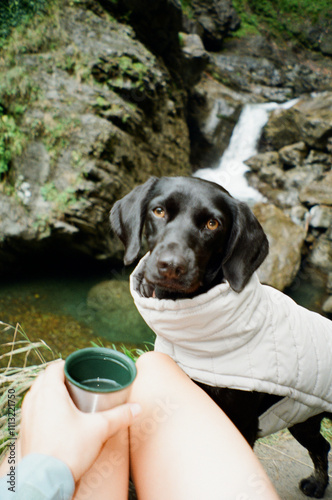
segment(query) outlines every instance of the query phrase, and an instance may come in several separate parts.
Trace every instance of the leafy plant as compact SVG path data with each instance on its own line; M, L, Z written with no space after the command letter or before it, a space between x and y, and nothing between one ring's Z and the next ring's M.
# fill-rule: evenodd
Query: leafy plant
M22 152L26 142L26 138L17 125L13 116L8 115L3 113L3 109L0 105L0 181L8 170L13 156L19 156Z
M49 3L47 0L1 0L0 19L0 42L10 34L13 27L17 27L23 22L27 22L32 17L38 13L44 12Z
M105 62L101 61L100 67L102 68L102 71L106 78L107 83L111 88L120 90L128 87L128 82L130 87L138 90L143 91L151 78L154 78L148 67L133 56L122 55L122 56L112 58L110 61Z
M312 0L233 0L233 4L241 20L241 28L236 32L235 36L244 36L250 34L258 33L262 30L267 30L276 36L285 34L289 37L297 36L297 26L309 22L311 26L321 20L328 20L332 14L331 2L328 0L317 0L313 3Z
M55 161L64 149L65 150L69 143L72 135L80 126L80 120L77 118L66 117L62 117L54 116L50 122L44 124L44 128L40 133L43 141L49 153L52 160Z
M0 74L0 180L2 180L9 169L13 157L21 155L27 142L27 137L20 127L21 119L29 102L35 99L39 92L39 88L21 68L16 67Z
M56 208L62 211L71 204L77 201L75 188L69 187L62 191L58 190L53 182L49 182L40 188L40 191L43 197L47 201L55 203Z

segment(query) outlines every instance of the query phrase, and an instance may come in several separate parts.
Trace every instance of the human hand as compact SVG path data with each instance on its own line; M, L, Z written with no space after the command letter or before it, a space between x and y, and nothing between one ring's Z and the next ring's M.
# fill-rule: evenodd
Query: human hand
M70 397L64 383L64 361L61 360L51 364L46 369L36 380L25 397L22 405L21 436L21 446L22 456L32 453L39 453L53 456L65 462L69 467L76 482L85 473L96 459L103 445L109 438L120 430L130 426L136 415L142 410L138 404L125 404L106 411L94 413L84 413L77 409Z

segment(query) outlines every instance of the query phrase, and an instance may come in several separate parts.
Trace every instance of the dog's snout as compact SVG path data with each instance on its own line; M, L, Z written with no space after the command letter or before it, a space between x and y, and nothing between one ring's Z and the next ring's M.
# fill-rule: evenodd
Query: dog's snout
M187 264L184 258L180 255L176 255L172 253L168 252L162 254L159 258L157 262L157 266L159 273L163 278L170 279L175 280L173 279L178 279L182 276L186 274L188 270Z

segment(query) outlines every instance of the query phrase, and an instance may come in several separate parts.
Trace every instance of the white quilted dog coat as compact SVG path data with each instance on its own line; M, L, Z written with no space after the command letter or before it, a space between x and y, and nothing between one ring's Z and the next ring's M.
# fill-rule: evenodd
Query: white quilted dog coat
M235 293L227 282L218 285L207 292L191 299L169 300L143 297L140 292L146 255L139 263L130 278L131 292L137 308L146 322L156 334L155 350L167 354L193 379L212 386L263 392L285 397L267 410L259 419L260 437L300 422L323 411L332 412L332 321L298 305L291 299L274 288L261 284L255 273L241 293Z

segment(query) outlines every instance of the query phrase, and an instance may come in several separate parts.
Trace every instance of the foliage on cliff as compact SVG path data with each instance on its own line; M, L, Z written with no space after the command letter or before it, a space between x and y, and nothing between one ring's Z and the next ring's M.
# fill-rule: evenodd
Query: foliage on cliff
M27 22L37 14L43 13L47 11L47 6L50 2L46 0L2 0L0 12L0 47L5 38L11 33L12 29L17 27L23 22Z
M277 38L284 38L299 42L309 48L323 50L328 50L328 46L331 42L332 33L331 26L332 7L330 0L317 0L313 2L309 0L233 0L233 4L241 19L241 27L236 36L259 33Z

